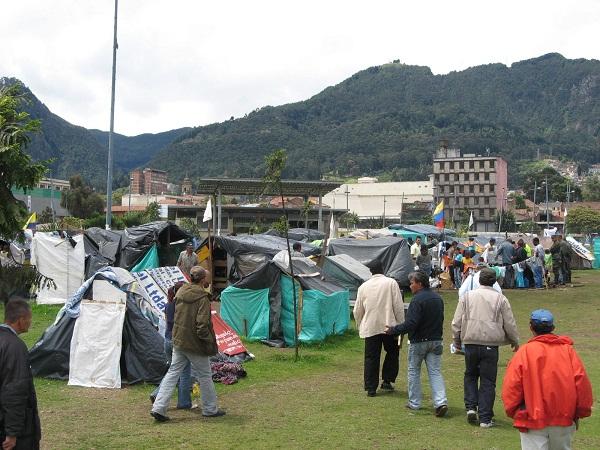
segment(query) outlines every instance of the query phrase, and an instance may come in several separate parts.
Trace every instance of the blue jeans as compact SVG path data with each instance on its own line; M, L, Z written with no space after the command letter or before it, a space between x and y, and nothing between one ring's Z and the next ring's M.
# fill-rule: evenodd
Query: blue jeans
M179 377L178 390L178 398L177 409L188 409L192 407L191 392L191 366L188 360L188 362L183 369ZM167 357L168 364L171 365L173 348L171 339L164 338L164 350ZM151 396L156 398L163 382L161 382L152 393Z
M414 409L420 408L422 399L422 392L420 375L422 362L425 361L428 373L429 381L432 393L433 407L437 408L442 405L447 405L447 400L444 381L441 372L441 358L443 351L443 341L426 341L424 342L410 343L408 355L408 388L409 406Z
M174 346L171 366L161 383L158 394L153 406L152 411L165 416L174 389L180 376L185 366L191 363L192 368L197 377L201 392L202 410L203 415L210 415L214 414L218 411L216 390L213 382L210 361L209 357L190 352Z
M533 275L534 273L535 287L538 288L542 288L543 284L544 270L542 266L536 265L534 268Z

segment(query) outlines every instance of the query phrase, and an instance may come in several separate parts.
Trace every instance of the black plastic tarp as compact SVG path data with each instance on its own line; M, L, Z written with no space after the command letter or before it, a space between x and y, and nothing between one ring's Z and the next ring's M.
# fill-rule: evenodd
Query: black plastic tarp
M393 278L398 282L400 286L409 286L408 274L414 270L414 263L410 255L410 250L406 240L393 237L380 237L372 239L362 240L347 238L334 239L329 242L328 249L329 255L346 254L368 267L372 268L380 264L386 276Z
M293 228L288 230L288 234L289 238L295 241L304 242L311 242L315 240L321 240L325 238L325 233L317 230L304 228ZM270 230L264 233L264 235L270 235L282 237L286 237L278 231L274 229L270 229Z
M272 257L283 250L287 250L286 239L277 236L261 234L263 235L218 236L214 237L215 242L229 254L234 257L243 254L264 254ZM318 255L321 249L305 242L301 242L302 252L305 256ZM290 247L296 241L290 240Z
M84 233L85 267L86 280L103 267L114 266L119 254L121 241L122 231L114 231L106 230L96 227L88 228Z

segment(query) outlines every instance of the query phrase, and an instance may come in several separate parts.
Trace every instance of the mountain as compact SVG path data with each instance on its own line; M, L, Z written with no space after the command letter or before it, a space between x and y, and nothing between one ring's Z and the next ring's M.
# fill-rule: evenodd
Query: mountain
M262 176L264 172L263 157L279 147L288 150L288 162L284 177L317 179L326 174L349 176L383 174L394 180L423 179L431 170L432 157L441 139L447 139L466 153L489 153L507 158L512 181L519 177L520 161L534 159L537 153L569 158L584 164L600 162L600 60L570 60L554 53L506 66L502 64L489 64L443 75L433 75L429 68L405 65L397 62L369 68L305 101L276 107L267 106L253 111L242 118L195 128L159 152L148 165L168 170L173 179L182 178L186 172L194 176Z
M106 186L108 148L108 132L93 130L71 124L50 111L28 88L24 87L23 94L25 98L23 109L30 114L31 118L41 120L41 131L32 135L31 141L26 150L35 160L46 160L53 159L48 176L64 179L68 179L75 174L81 174L85 180L92 183L98 190L103 191ZM114 173L113 178L115 187L129 185L128 172L134 168L144 166L157 152L183 133L189 132L189 127L156 134L146 134L130 137L114 133ZM20 82L14 78L0 78L0 86Z

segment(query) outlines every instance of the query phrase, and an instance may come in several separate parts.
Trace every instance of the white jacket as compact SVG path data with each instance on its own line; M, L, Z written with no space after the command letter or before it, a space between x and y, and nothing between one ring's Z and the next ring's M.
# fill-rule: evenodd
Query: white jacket
M362 284L358 289L357 296L353 311L360 337L365 338L385 333L385 326L393 326L404 322L404 306L401 292L396 281L381 274L377 274Z

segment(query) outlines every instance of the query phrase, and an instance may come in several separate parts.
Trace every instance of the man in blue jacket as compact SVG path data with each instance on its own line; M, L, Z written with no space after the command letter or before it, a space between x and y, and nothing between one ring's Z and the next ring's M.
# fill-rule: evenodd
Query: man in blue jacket
M422 398L422 392L420 376L422 362L425 361L432 393L433 403L436 417L444 417L448 410L445 386L441 371L441 356L443 351L442 332L443 334L444 306L443 301L439 295L430 289L429 278L424 272L414 272L409 274L410 288L414 296L409 305L405 322L395 326L386 326L385 333L393 335L408 334L410 344L408 358L408 389L409 401L407 408L415 410L420 409Z

